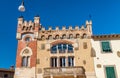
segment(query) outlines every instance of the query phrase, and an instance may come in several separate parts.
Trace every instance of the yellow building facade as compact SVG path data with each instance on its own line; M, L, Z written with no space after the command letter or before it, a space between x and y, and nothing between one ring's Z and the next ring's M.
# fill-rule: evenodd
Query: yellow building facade
M73 29L71 25L67 30L65 26L63 26L61 30L57 27L53 30L50 26L47 31L44 27L40 25L40 17L36 16L35 18L34 16L34 22L30 21L29 22L25 21L23 17L19 17L18 20L17 36L18 42L17 56L16 61L15 78L96 78L94 66L94 58L95 54L93 50L91 42L92 32L92 21L86 21L85 26L77 26L74 28Z

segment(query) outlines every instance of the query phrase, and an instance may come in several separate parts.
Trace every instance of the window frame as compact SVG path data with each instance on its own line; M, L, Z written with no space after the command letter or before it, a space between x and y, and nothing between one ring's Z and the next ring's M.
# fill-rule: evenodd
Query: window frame
M102 40L100 41L100 45L101 53L104 54L109 53L113 53L112 48L111 41L109 40ZM109 42L109 46L111 50L112 51L105 52L107 51L103 51L102 44L102 42Z
M67 57L68 63L68 67L74 67L75 65L75 61L74 63L75 59L74 61L74 56L69 56ZM73 58L72 62L73 64L72 65L70 64L69 66L69 58Z
M50 51L52 54L56 54L58 49L57 50L58 46L57 45L53 45L50 49ZM53 51L53 48L56 48L56 51Z
M30 60L30 56L24 56L23 55L22 60L21 66L24 67L29 67Z
M83 49L87 49L88 47L88 43L87 42L83 42Z
M23 49L22 50L20 53L21 59L21 67L26 68L31 66L31 60L32 52L31 48L27 47L26 47ZM26 65L23 65L23 58L27 58L24 60L28 60L26 62ZM30 51L29 52L28 51L26 55L26 50Z
M74 49L72 44L66 44L68 45L67 48L67 52L70 53L74 53ZM72 48L72 50L68 50L71 49Z
M60 56L59 59L59 67L66 67L67 63L66 61L66 57L64 56ZM63 59L64 58L65 63L63 65L63 61L60 61L60 59Z
M51 57L50 60L50 67L54 68L58 66L57 60L59 59L56 57ZM55 58L56 60L56 64L51 63L53 62L52 60L54 59L55 62ZM54 65L55 65L55 66L54 67Z

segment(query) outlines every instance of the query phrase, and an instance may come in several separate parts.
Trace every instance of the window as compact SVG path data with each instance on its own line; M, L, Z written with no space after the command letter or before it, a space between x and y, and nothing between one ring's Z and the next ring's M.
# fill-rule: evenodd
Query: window
M32 55L32 51L31 48L27 47L25 49L24 48L20 54L21 56L21 66L24 67L29 67L30 65L30 56Z
M37 59L36 63L39 64L40 64L40 59Z
M59 59L60 63L60 67L65 67L66 66L66 62L65 57L60 57L60 61Z
M31 41L31 38L30 37L26 37L25 40L27 42Z
M52 40L52 35L49 35L48 38L50 40Z
M51 67L57 67L57 58L56 57L52 57L51 60Z
M58 47L59 53L65 53L66 48L66 44L58 44Z
M102 42L101 43L102 47L102 51L106 53L112 52L110 45L110 42L106 41Z
M45 40L45 36L43 34L41 37L42 40Z
M68 51L68 53L72 53L73 52L73 48L72 44L66 44L62 43L62 44L53 45L51 48L51 53L57 53L58 50L60 54L61 53L66 53L64 52Z
M65 33L62 37L64 40L66 37Z
M68 57L68 66L74 66L74 57Z
M116 78L115 71L115 70L114 66L108 66L110 67L105 67L106 78Z
M87 49L87 42L84 42L83 44L83 48L86 49Z
M51 53L57 53L57 46L55 45L51 47Z
M80 38L80 35L78 34L76 34L76 38Z
M73 46L70 44L68 44L68 53L72 53L73 51Z
M8 78L8 74L4 74L4 78Z
M56 34L55 39L59 39L59 35L57 35Z
M25 57L27 56L23 56L22 59L22 66L24 67L28 67L29 63L29 56Z
M87 34L84 33L83 36L83 38L87 38Z
M73 37L72 33L71 35L70 33L69 38L72 39Z
M45 48L45 44L41 44L41 50L44 50Z

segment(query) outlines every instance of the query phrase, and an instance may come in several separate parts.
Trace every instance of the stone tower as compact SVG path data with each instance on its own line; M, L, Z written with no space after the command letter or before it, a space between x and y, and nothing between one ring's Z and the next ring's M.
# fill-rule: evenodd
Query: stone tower
M18 22L17 33L16 37L18 41L17 53L16 58L16 63L15 76L13 77L18 78L35 78L35 68L36 64L37 52L37 44L38 32L40 28L40 20L39 16L35 16L34 18L34 22L30 21L29 22L25 21L23 17L22 16L18 18Z

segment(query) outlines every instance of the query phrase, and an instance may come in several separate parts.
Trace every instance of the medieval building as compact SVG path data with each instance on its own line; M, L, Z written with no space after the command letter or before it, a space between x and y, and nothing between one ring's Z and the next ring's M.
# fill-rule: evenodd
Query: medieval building
M47 31L43 26L40 25L40 17L36 16L35 18L34 16L34 22L30 21L29 22L25 21L23 17L19 17L18 20L17 31L17 35L16 37L18 41L17 53L16 62L15 74L14 77L17 78L102 78L119 78L120 76L117 72L120 72L119 68L120 64L118 63L120 60L120 51L119 47L120 41L120 35L100 35L96 36L92 34L92 21L86 21L85 26L77 26L73 29L71 25L67 30L65 26L63 26L61 30L57 27L53 31L52 27L49 27ZM110 72L111 73L113 74L111 76Z

